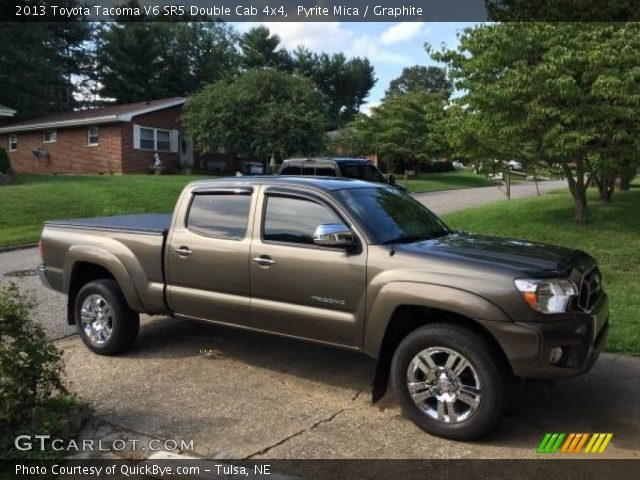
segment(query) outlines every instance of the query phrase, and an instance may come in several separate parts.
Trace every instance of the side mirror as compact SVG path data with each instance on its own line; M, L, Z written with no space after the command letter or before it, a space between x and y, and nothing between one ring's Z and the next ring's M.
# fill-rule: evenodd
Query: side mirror
M388 179L388 184L391 185L396 185L396 180L395 175L391 174L389 174Z
M353 246L355 240L355 236L349 227L343 224L322 224L317 227L314 233L313 238L315 244L318 245L332 247L346 247Z

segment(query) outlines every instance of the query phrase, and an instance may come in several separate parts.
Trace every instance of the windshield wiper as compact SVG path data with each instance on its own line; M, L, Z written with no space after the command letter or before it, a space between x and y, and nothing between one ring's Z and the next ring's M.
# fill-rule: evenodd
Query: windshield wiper
M430 234L416 235L410 235L400 236L393 239L387 240L381 244L385 245L400 243L413 243L417 242L431 239L447 235L450 233L444 230Z

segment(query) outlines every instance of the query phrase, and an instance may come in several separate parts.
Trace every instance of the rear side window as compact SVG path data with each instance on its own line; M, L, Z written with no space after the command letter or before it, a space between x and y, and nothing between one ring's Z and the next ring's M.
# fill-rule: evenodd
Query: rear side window
M319 176L325 176L336 177L336 169L331 166L318 166L316 169L316 175Z
M219 238L234 239L241 239L246 236L250 206L252 197L249 193L243 194L217 194L198 194L194 195L187 218L187 228L198 233Z
M356 179L362 179L362 174L361 167L357 164L341 164L340 166L341 176L345 178Z
M267 199L263 231L263 240L270 241L308 244L313 245L313 236L315 230L319 225L343 223L341 219L330 209L311 200L299 198L269 195Z
M300 164L296 164L290 163L291 164L286 164L279 174L283 175L301 175L301 166Z

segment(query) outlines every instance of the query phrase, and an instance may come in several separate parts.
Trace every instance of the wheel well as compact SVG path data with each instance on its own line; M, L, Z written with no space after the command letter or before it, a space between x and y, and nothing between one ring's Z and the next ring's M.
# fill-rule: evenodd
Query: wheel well
M88 262L77 262L74 266L71 275L68 294L67 313L67 321L69 325L75 324L74 311L75 300L78 292L83 286L92 281L100 279L115 279L113 275L105 268L96 264Z
M504 352L496 340L482 325L468 317L450 311L420 306L404 305L396 308L389 322L381 345L372 392L373 402L377 401L385 394L389 378L391 361L396 348L407 335L418 328L431 323L446 323L458 325L473 331L487 339L492 346L499 360L507 374L513 375L509 362Z

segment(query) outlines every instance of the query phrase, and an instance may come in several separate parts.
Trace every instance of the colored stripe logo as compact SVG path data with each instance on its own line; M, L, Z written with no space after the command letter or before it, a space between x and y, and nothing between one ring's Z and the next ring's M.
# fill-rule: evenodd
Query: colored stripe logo
M571 433L567 434L563 433L546 433L539 445L536 452L540 454L547 454L560 453L575 454L582 453L599 454L603 453L613 436L613 433Z

